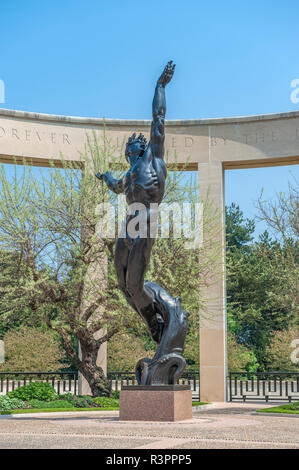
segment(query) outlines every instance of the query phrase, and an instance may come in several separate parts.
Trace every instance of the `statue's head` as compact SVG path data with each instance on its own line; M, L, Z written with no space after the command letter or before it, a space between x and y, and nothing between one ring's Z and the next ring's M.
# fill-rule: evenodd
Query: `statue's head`
M137 138L135 132L128 140L126 146L125 155L127 160L130 164L132 166L135 164L139 157L140 157L144 154L146 147L147 142L143 134L140 134Z

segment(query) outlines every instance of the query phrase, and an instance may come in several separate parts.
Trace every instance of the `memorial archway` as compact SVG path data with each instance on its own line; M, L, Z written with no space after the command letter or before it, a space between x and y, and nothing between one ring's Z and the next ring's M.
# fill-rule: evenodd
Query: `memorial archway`
M200 326L200 384L202 401L226 401L226 326L224 242L225 238L224 207L224 171L229 169L250 168L265 166L290 165L299 163L299 111L286 113L216 119L166 121L166 148L176 151L178 163L185 163L188 157L188 169L198 170L200 193L204 199L209 195L220 214L217 233L222 247L221 264L221 273L207 289L205 293L208 315L201 319ZM12 163L17 159L21 164L24 158L29 159L35 166L49 166L49 160L54 160L59 167L61 152L65 159L72 161L82 161L80 156L84 150L87 132L93 131L101 135L104 127L104 121L100 119L59 116L2 109L0 113L0 162L5 163ZM151 121L129 120L105 120L106 135L116 144L120 144L134 131L148 134ZM105 366L105 351L101 350L99 360Z

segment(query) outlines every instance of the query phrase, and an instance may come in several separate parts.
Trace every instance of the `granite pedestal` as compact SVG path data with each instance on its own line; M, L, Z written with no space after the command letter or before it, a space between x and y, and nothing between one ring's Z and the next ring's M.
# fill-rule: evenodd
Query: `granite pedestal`
M192 392L189 385L160 385L155 386L122 386L120 394L120 420L123 421L178 421L187 420L192 418Z

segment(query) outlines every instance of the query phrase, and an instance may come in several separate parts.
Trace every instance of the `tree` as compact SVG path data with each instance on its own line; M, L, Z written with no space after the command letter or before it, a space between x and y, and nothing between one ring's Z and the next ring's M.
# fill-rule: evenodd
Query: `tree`
M267 231L262 234L257 242L250 243L250 232L254 224L247 224L248 233L244 232L245 225L243 216L233 205L227 213L238 223L228 225L227 270L227 280L228 310L230 314L230 321L229 326L236 336L238 342L250 348L256 357L261 369L268 368L266 349L270 344L272 336L277 332L290 328L298 323L298 291L297 280L298 258L296 254L297 250L295 240L289 237L282 237L276 240L272 240ZM240 232L244 240L248 240L246 244L238 242ZM237 226L241 223L241 228Z
M238 249L247 250L248 248L248 244L253 241L253 235L255 228L255 224L254 220L246 218L245 220L243 213L238 205L233 202L230 206L226 206L225 210L226 222L226 241L228 250Z
M116 285L112 269L108 274L108 279L106 283L107 267L107 260L112 248L110 239L99 239L96 232L97 225L104 214L97 214L95 207L108 199L105 188L97 184L94 174L100 169L104 171L113 160L111 146L104 137L102 146L99 146L95 138L88 140L85 158L86 164L84 169L62 160L63 169L53 168L46 173L39 174L26 164L20 176L16 166L13 177L9 179L3 166L0 173L0 244L2 260L8 256L14 257L14 277L9 269L2 271L1 285L3 289L0 301L1 320L7 325L13 325L17 314L19 321L46 325L60 335L63 346L74 366L79 370L89 383L93 395L110 395L109 384L102 370L96 363L99 347L129 322L129 315ZM81 358L74 345L74 338L81 343ZM99 335L100 330L105 332Z
M299 364L292 362L291 357L292 351L293 353L292 342L295 340L299 341L299 328L292 328L292 329L281 331L277 331L272 337L270 345L266 349L268 369L274 371L295 372L299 372Z
M228 333L227 342L228 366L228 371L245 371L252 372L257 370L258 364L254 354L250 349L243 345L239 344L234 334L230 332Z
M12 328L18 328L25 322L27 326L40 327L42 322L32 314L31 305L24 300L26 299L20 296L13 309L11 303L14 299L9 292L18 292L19 278L25 275L23 262L20 262L19 253L7 250L0 250L0 330L0 336L4 336L5 332ZM5 321L6 317L8 313L10 320L9 322Z
M233 314L239 342L246 345L254 351L262 368L266 367L265 349L270 343L272 334L276 331L287 329L298 322L298 316L296 310L295 298L297 294L292 291L292 284L288 282L290 275L290 269L285 251L279 243L268 240L264 237L252 247L248 253L239 253L239 257L233 255L228 262L228 284L229 306Z
M7 332L4 337L5 351L5 363L0 364L0 371L10 372L28 372L53 371L60 370L63 362L65 362L65 354L55 334L48 330L24 326L18 329L12 329Z
M289 184L289 188L287 193L279 192L274 201L269 201L263 200L263 191L258 201L259 220L265 222L273 233L280 245L281 249L276 251L276 257L272 260L272 265L278 274L279 282L277 287L273 293L273 302L279 305L283 308L294 314L294 324L299 325L299 314L298 310L299 300L298 269L299 259L299 247L298 243L299 231L299 193L297 183L295 179L294 182Z
M135 333L127 333L117 334L113 336L108 343L108 348L107 361L109 370L114 371L134 371L137 363L140 358L150 355L152 357L154 353L153 349L146 349L145 340L144 335L137 336Z
M287 244L293 240L298 240L299 236L299 196L298 183L294 177L293 183L289 182L288 188L288 192L278 192L275 200L269 201L263 199L263 191L261 191L257 206L259 212L258 217L259 220L266 222L270 229L272 229L275 234Z

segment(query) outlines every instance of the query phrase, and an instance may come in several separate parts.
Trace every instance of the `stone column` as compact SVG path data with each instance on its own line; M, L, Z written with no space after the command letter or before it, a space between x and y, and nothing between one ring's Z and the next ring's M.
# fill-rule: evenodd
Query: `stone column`
M224 172L221 162L198 163L199 181L199 193L203 203L209 205L208 213L216 210L217 214L213 214L213 219L210 223L204 220L203 247L208 256L210 250L215 250L217 258L212 270L208 276L207 285L201 293L204 307L200 313L200 397L201 401L221 402L226 401L226 378L227 374L226 345L226 297L225 274L225 217L224 194ZM212 215L208 214L207 219Z

